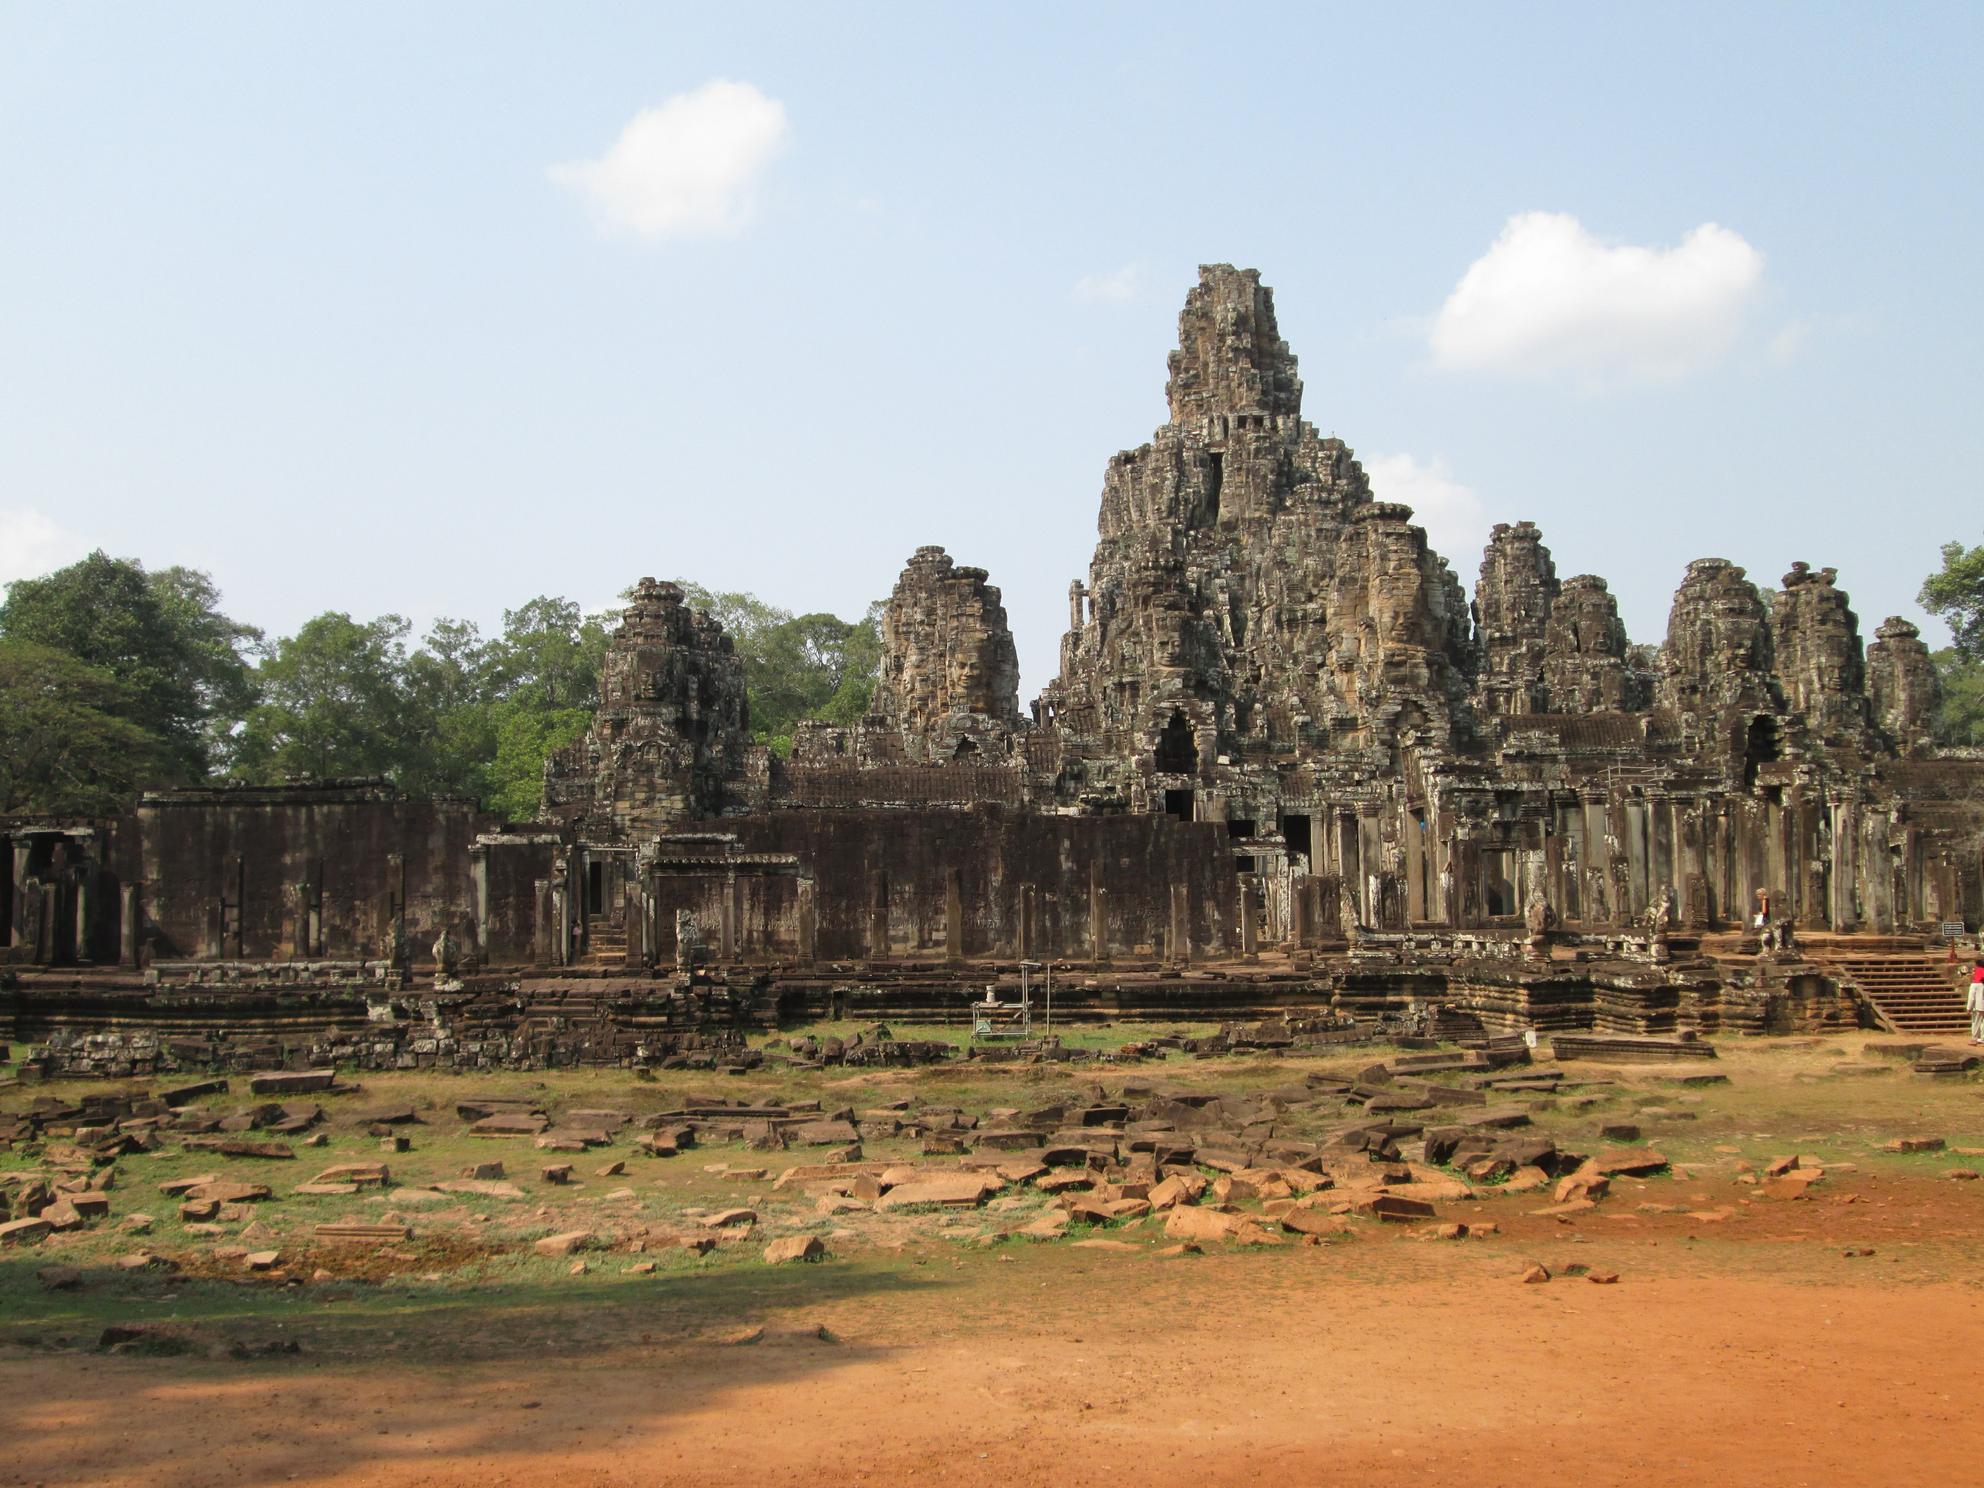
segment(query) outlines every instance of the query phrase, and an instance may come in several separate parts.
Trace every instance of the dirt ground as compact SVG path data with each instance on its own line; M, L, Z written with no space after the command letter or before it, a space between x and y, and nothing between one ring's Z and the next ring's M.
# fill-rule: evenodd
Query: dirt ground
M1114 1257L1017 1297L997 1317L958 1317L945 1288L831 1310L836 1342L775 1334L757 1343L652 1344L543 1370L526 1363L393 1370L303 1367L260 1378L139 1360L46 1360L4 1367L10 1481L52 1484L534 1485L899 1483L1063 1484L1101 1476L1168 1485L1258 1482L1511 1485L1546 1475L1584 1484L1977 1482L1981 1475L1973 1409L1984 1323L1978 1292L1963 1286L1660 1278L1600 1288L1575 1282L1523 1287L1501 1277L1342 1285L1305 1257L1200 1259L1189 1266ZM1108 1310L1080 1305L1091 1284L1109 1288ZM865 1342L864 1326L897 1341Z
M1676 1158L1673 1174L1624 1181L1591 1213L1539 1215L1550 1197L1482 1196L1441 1205L1442 1218L1494 1226L1487 1238L1432 1240L1423 1227L1363 1224L1344 1242L1161 1255L1166 1237L1148 1220L1080 1243L978 1245L930 1234L887 1245L842 1245L821 1265L772 1268L732 1258L634 1276L612 1255L577 1277L547 1263L442 1282L274 1289L200 1281L149 1284L177 1308L217 1291L203 1324L252 1339L296 1338L303 1352L232 1359L105 1356L75 1342L136 1293L103 1301L13 1288L0 1356L0 1482L114 1488L214 1485L682 1485L945 1482L1016 1487L1102 1479L1153 1484L1301 1483L1867 1484L1984 1482L1984 1444L1972 1423L1984 1352L1984 1183L1957 1178L1984 1140L1984 1084L1864 1074L1857 1039L1849 1049L1736 1049L1719 1064L1733 1077L1651 1138ZM1753 1178L1763 1159L1795 1150L1827 1170L1805 1198L1768 1197ZM1612 1120L1635 1105L1631 1093L1538 1121ZM1945 1134L1949 1150L1903 1157L1882 1151L1888 1137ZM1619 1273L1610 1286L1566 1274L1570 1261ZM1517 1280L1530 1260L1556 1273L1541 1286Z

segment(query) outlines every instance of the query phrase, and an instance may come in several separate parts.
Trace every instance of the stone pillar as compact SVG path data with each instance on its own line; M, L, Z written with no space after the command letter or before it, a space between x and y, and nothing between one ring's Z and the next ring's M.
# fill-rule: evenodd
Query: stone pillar
M1100 865L1094 865L1091 870L1090 897L1090 939L1091 959L1097 964L1105 964L1110 960L1106 908L1107 890L1102 886Z
M550 878L539 878L533 882L533 918L531 944L532 963L541 966L553 964L553 944L552 927L555 923Z
M1829 877L1831 893L1831 922L1835 931L1848 932L1857 928L1858 918L1854 910L1857 867L1857 811L1854 802L1842 801L1832 804L1832 859Z
M1167 948L1169 959L1174 965L1184 966L1189 964L1191 957L1189 899L1189 890L1185 884L1172 884L1170 890L1169 937Z
M74 896L72 926L74 960L79 964L89 964L93 957L93 935L97 892L96 871L94 864L86 862L76 870L73 885Z
M143 962L143 907L142 882L128 882L120 886L119 965L135 968L141 967Z
M1404 868L1406 880L1405 913L1407 926L1427 919L1425 819L1421 812L1407 812L1402 827L1404 838Z
M1030 960L1036 957L1038 950L1034 919L1036 894L1035 885L1024 883L1019 886L1017 897L1017 957L1021 960Z
M890 954L888 885L885 872L874 871L870 875L868 953L871 960L886 960Z
M951 963L961 962L964 958L962 870L953 868L946 871L946 894L945 917L946 955Z
M56 963L59 937L57 927L60 904L59 886L55 881L38 884L39 908L36 918L37 927L35 960L42 964L51 965Z
M489 924L489 847L479 846L471 849L471 868L472 886L475 908L475 940L479 959L486 964L490 949Z
M1383 871L1385 860L1381 830L1376 808L1360 808L1357 824L1359 862L1363 866L1357 880L1358 901L1362 908L1361 923L1376 927L1380 922L1380 907L1372 887L1377 875Z
M553 879L550 888L550 906L552 918L552 947L551 964L562 967L571 963L573 945L569 879L564 878Z
M202 933L201 955L203 959L219 960L224 956L225 901L213 898L206 903Z
M26 944L26 930L29 917L26 902L29 884L29 869L31 845L25 838L14 838L11 843L13 866L13 893L11 919L9 930L9 945L20 946Z
M648 963L651 949L647 942L647 918L640 881L630 874L622 883L623 914L622 921L626 937L622 961L629 971L638 970Z
M1865 890L1863 898L1873 930L1881 934L1892 934L1897 924L1888 812L1882 811L1863 811L1862 873Z
M289 886L285 892L284 939L283 951L292 960L303 960L309 957L308 936L308 884L298 883Z
M1634 923L1651 900L1650 840L1651 835L1648 805L1642 801L1627 801L1623 806L1624 845L1628 862L1629 903L1621 907L1619 918L1622 924Z
M1348 896L1352 906L1361 906L1363 902L1363 869L1359 849L1359 837L1356 813L1346 810L1338 814L1336 822L1337 869L1341 885L1338 893ZM1358 917L1362 923L1365 917L1360 913Z
M1243 882L1238 887L1236 899L1240 931L1240 947L1243 959L1251 963L1258 959L1258 924L1252 903L1249 887Z
M817 945L819 941L819 905L811 879L800 879L800 965L809 967L817 957Z
M733 963L738 959L739 926L738 903L738 881L733 873L726 881L721 892L719 920L719 960L726 965Z
M1314 938L1314 922L1311 899L1313 879L1305 874L1290 879L1290 908L1289 943L1298 949L1308 946ZM1174 887L1174 918L1176 914L1176 894L1180 891Z

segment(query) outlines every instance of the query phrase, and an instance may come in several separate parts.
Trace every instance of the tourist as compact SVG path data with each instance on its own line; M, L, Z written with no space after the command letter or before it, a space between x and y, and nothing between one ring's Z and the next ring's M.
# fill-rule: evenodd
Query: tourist
M1984 1044L1984 959L1973 963L1966 1005L1971 1021L1971 1044Z

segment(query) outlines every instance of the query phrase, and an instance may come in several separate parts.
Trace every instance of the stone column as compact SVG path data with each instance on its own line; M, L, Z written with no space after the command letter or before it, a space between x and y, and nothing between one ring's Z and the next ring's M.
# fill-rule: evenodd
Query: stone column
M550 888L550 905L552 917L552 950L551 963L556 966L570 965L572 954L572 926L569 901L570 891L569 880L561 878L552 880Z
M551 936L552 916L551 881L544 877L533 881L531 952L532 963L539 966L551 964L552 941Z
M72 928L74 959L78 965L91 963L93 956L93 936L97 890L95 865L86 862L76 870L73 886L74 898Z
M875 871L870 874L868 953L871 960L886 960L890 954L888 886L886 873Z
M120 885L119 964L135 968L141 967L143 958L143 885L139 882L128 882Z
M38 885L39 906L35 959L43 965L56 964L59 939L57 925L60 908L59 885L53 881Z
M31 843L24 838L14 838L11 842L13 869L12 885L13 891L9 944L15 946L24 945L28 918L26 899L28 890Z
M1857 867L1857 809L1852 801L1841 801L1832 805L1832 858L1830 875L1832 926L1836 931L1847 932L1857 928L1857 917L1854 910Z
M1105 964L1110 960L1106 908L1107 890L1102 886L1100 865L1094 865L1091 870L1090 897L1090 944L1092 960L1097 964Z
M637 877L630 875L622 881L623 914L622 919L626 937L622 963L631 971L639 969L648 963L650 948L647 941L648 919L640 883Z
M1307 875L1293 876L1290 881L1290 910L1289 943L1298 949L1308 946L1313 939L1314 927L1311 898L1313 879ZM1176 912L1174 897L1174 917Z
M1240 947L1243 960L1250 962L1258 960L1258 927L1248 887L1244 882L1238 886L1236 899L1240 931Z
M726 881L721 892L719 920L719 960L725 964L731 964L738 959L739 928L737 878L732 874Z
M1017 897L1017 957L1021 960L1030 960L1035 958L1038 949L1034 922L1036 887L1028 882L1019 886Z
M1170 890L1169 940L1167 947L1169 960L1175 965L1183 966L1189 964L1191 957L1189 902L1189 891L1185 884L1172 884Z
M1423 813L1408 811L1401 826L1404 836L1404 869L1406 881L1405 914L1407 926L1427 919L1425 829Z
M471 872L475 910L475 938L479 959L486 964L490 950L489 921L489 847L478 846L471 849Z
M964 960L963 902L961 869L952 868L946 871L946 895L945 918L946 954L949 961L955 963Z
M797 884L797 917L798 959L802 965L811 965L817 958L817 909L815 881L810 877L801 877Z

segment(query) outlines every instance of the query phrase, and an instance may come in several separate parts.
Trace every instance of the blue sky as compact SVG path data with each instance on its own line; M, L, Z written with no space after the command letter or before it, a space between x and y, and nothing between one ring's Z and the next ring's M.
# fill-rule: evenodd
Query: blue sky
M1686 561L1720 554L1772 584L1794 559L1838 567L1863 624L1906 613L1943 540L1983 541L1978 88L1982 10L1956 6L1472 7L428 5L0 6L0 580L51 566L92 547L212 571L232 613L281 633L322 609L480 620L543 592L602 605L641 574L684 575L802 609L859 614L919 544L938 542L1003 586L1030 697L1050 677L1070 579L1087 572L1104 463L1161 423L1165 353L1199 262L1261 268L1303 369L1306 415L1360 453L1384 497L1409 501L1470 586L1489 522L1535 519L1563 573L1609 578L1635 640L1657 642Z

